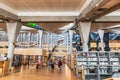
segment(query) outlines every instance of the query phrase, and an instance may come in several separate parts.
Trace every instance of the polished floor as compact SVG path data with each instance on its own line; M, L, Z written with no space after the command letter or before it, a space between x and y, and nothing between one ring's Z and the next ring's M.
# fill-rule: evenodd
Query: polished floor
M4 78L0 78L0 80L81 80L77 78L70 70L67 66L68 65L63 65L62 70L58 69L56 65L55 68L53 71L49 69L44 67L45 68L41 68L38 70L35 69L35 66L29 66L29 69L28 66L24 67L26 66L22 67L22 68L20 72L12 73L8 75L3 77Z

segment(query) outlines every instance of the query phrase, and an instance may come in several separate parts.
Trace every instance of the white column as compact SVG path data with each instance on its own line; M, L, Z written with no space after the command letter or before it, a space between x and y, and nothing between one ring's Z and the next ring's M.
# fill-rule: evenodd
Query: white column
M22 47L21 44L23 41L23 34L21 32L21 36L20 47Z
M22 25L20 25L22 24L18 22L10 23L7 22L6 24L7 26L7 32L9 43L8 53L7 56L10 60L9 69L11 69L12 65L13 56L14 52L14 44L16 40Z
M50 46L50 40L49 36L50 38L50 33L47 33L47 51L49 51L49 46L50 48L49 44Z
M23 33L23 44L24 42L23 47L25 47L25 43L26 39L25 40L26 33Z
M104 30L98 30L98 32L101 42L101 48L103 52L104 50L104 45L105 47L103 39L104 35Z
M29 32L28 35L28 48L30 48L30 44L31 36L31 32Z
M51 48L53 48L53 33L51 33Z
M39 45L41 49L42 47L42 42L43 30L39 30Z
M53 41L52 46L54 47L55 46L55 42L54 33L52 36L52 43Z
M80 29L80 31L79 29L81 38L83 45L83 51L86 52L88 51L88 43L90 30L91 22L80 22L80 27L79 25Z
M67 39L66 42L67 40L66 44L67 42L67 50L69 53L69 33L67 31L66 35Z
M23 42L23 33L21 33L21 42Z
M17 38L18 46L16 47L19 47L20 43L20 33Z
M46 32L45 37L45 48L47 48L47 38L48 34Z
M37 43L36 47L38 48L39 46L39 36L40 38L39 33L34 34L36 35L36 45Z
M41 56L38 56L38 60L42 61L41 60Z
M72 55L73 50L73 46L72 42L73 36L73 30L69 30L70 42L70 46L69 50Z

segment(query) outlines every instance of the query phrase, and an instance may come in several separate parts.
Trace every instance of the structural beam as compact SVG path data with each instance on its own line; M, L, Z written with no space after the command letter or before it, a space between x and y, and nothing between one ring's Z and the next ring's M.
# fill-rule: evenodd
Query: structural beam
M101 22L106 23L110 22L108 23L120 23L120 16L104 16L95 20L96 23Z
M94 21L99 18L107 14L119 9L120 5L120 0L92 0L90 6L89 4L87 8L86 6L86 8L79 17L79 21L91 21L89 22Z
M72 22L78 17L76 16L19 16L19 20L20 18L22 22Z
M83 11L79 16L79 18L81 18L91 11L94 7L95 9L95 5L99 2L101 1L99 0L91 0L91 2Z
M104 0L100 2L99 1L96 5L95 3L95 6L90 12L85 15L85 17L89 17L94 14L95 11L97 10L110 1L111 0Z
M107 14L119 9L120 7L120 0L117 0L117 4L113 4L113 6L109 8L104 10L104 11L99 14L98 14L91 19L91 21L95 21L94 20L99 18ZM112 5L112 4L111 3L111 5ZM107 7L106 6L106 8L107 8Z
M10 21L8 20L14 20L14 21L18 20L18 16L5 10L1 8L0 9L0 19L6 20Z

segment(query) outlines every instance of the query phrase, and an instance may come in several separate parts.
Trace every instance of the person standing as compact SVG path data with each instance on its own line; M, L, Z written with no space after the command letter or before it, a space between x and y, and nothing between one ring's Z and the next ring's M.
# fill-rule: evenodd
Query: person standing
M54 63L53 59L51 59L49 64L50 64L52 70L54 70Z
M60 70L62 66L62 62L61 59L59 60L58 61L58 67Z
M42 64L40 60L38 60L36 67L37 70L41 65Z

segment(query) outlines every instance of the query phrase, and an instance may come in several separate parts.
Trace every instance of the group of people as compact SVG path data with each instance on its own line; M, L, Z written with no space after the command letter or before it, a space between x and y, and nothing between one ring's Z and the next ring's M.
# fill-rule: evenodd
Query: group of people
M49 66L53 71L56 63L57 64L59 69L61 69L62 65L62 60L60 59L57 60L57 62L52 59L50 59L48 63ZM42 63L39 59L36 66L36 70L37 69L41 66L42 66Z
M50 59L49 64L49 65L53 71L54 67L54 65L57 64L59 69L61 69L62 65L62 62L60 58L57 62L57 63L52 59Z

